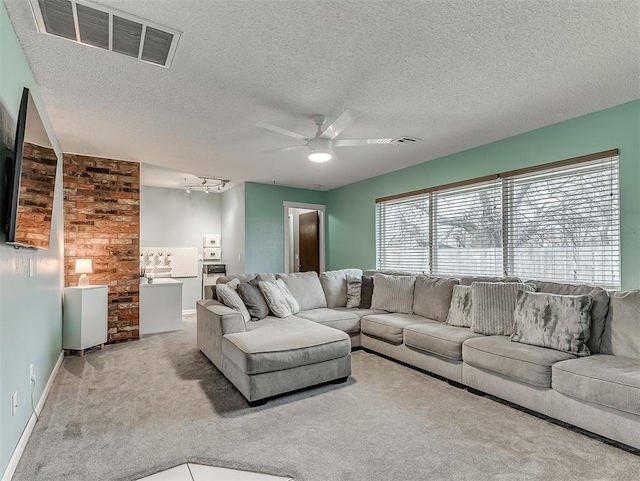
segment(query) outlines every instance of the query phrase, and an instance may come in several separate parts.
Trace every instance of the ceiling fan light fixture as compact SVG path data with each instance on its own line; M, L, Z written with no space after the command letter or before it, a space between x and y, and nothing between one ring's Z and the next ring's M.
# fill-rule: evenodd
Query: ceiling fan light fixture
M333 156L331 141L327 139L316 138L310 141L309 144L309 151L308 160L319 163L325 162L331 160Z

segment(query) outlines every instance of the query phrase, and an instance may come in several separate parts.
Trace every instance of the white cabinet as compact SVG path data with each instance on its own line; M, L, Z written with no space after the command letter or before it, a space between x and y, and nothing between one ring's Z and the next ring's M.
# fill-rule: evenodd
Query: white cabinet
M140 335L178 330L182 329L182 282L166 278L155 278L151 284L140 284Z
M108 286L99 286L73 287L64 288L64 312L63 335L63 347L68 355L69 350L79 350L82 357L85 349L99 345L103 348L107 340L107 322Z

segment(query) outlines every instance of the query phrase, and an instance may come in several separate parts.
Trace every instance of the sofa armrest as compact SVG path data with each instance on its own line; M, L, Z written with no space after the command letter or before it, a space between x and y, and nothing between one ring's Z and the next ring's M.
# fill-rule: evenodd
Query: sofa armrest
M222 367L222 339L225 334L244 332L246 330L245 325L245 321L240 313L214 300L201 300L196 303L197 315L197 346L221 371Z

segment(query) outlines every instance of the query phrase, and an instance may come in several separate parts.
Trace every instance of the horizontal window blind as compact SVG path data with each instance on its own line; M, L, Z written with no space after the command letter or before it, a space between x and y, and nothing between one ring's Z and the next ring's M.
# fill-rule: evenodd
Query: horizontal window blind
M502 235L502 200L500 180L493 181L432 193L433 211L432 225L434 230L434 240L431 273L443 275L502 275L503 268Z
M376 268L443 275L514 275L522 278L566 282L588 282L612 289L620 288L620 239L618 150L604 152L453 184L376 199Z
M618 156L614 156L597 160L505 179L504 198L507 216L506 256L508 274L528 278L572 282L589 282L610 288L620 288Z
M376 263L377 269L383 269L400 270L417 273L428 272L429 266L429 195L424 194L376 204Z

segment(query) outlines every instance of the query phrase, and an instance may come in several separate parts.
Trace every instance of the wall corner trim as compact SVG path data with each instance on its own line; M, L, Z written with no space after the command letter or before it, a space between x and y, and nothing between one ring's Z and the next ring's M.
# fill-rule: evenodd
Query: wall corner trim
M14 474L34 427L36 423L36 416L32 413L26 426L10 459L6 469L2 477L2 481L10 481ZM36 413L39 415L43 407L64 358L64 353L62 350L38 402L35 408Z

